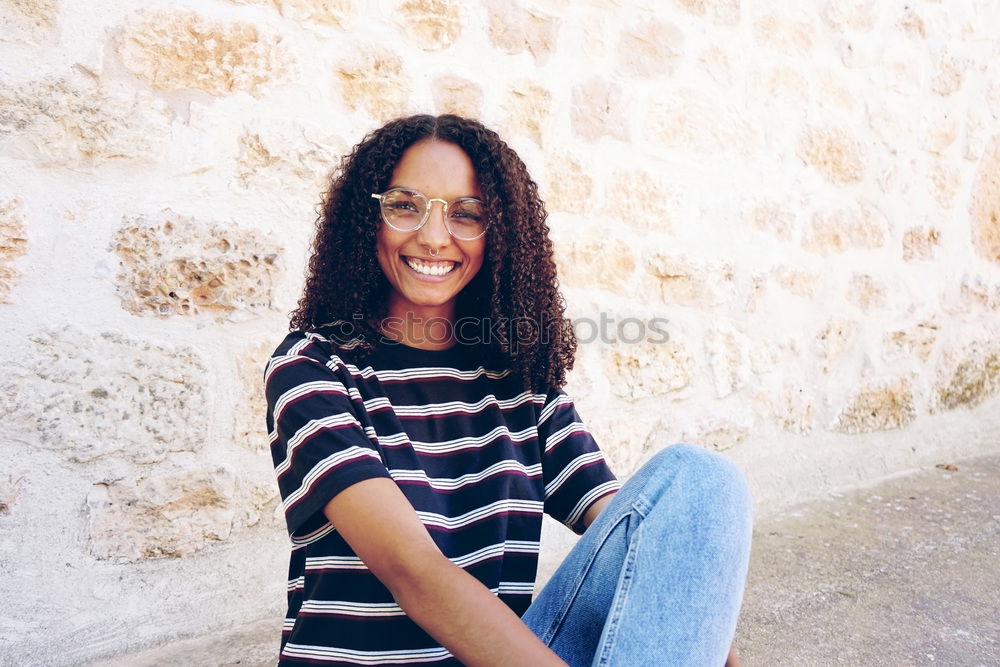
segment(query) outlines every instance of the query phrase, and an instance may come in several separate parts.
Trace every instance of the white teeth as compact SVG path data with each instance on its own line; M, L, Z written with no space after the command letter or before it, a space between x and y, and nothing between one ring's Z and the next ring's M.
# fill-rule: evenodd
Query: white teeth
M405 257L404 259L408 266L419 273L426 275L437 276L447 274L455 268L456 263L445 261L428 263L409 257Z

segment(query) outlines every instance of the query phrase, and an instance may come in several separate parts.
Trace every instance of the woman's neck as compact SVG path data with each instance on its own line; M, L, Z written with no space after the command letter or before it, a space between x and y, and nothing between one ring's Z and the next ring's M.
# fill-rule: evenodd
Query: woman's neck
M454 304L450 303L440 306L421 308L417 307L395 308L390 303L389 314L382 322L380 327L382 334L395 341L415 348L427 350L440 350L452 347L456 342L454 328Z

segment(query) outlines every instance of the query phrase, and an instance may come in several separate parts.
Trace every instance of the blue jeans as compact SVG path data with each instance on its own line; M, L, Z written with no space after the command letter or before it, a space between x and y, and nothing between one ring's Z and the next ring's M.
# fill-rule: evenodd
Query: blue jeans
M665 448L634 474L587 530L523 616L525 623L572 667L597 666L723 666L734 634L747 571L751 536L751 505L745 481L737 468L721 456L695 446L680 444Z

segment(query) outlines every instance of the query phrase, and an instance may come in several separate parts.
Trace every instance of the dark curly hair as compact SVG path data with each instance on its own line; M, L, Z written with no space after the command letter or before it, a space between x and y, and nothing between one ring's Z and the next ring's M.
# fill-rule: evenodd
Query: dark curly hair
M335 173L320 210L304 293L291 317L291 330L310 330L338 320L351 321L360 334L360 354L370 354L379 335L378 325L387 315L389 285L376 259L376 235L381 223L378 204L370 195L388 188L392 172L407 148L424 139L433 138L458 145L470 159L477 175L483 199L491 216L486 238L486 254L482 268L457 297L455 319L472 318L489 323L489 335L475 347L489 368L510 369L521 374L526 388L539 391L549 387L561 387L573 363L576 341L572 327L564 316L565 302L560 294L544 206L521 158L494 132L477 121L452 115L416 115L394 120L366 136L342 161Z

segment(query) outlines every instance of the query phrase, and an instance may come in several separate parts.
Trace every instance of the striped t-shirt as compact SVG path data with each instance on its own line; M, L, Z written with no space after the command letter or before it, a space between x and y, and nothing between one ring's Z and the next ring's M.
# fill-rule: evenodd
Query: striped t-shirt
M309 663L335 665L460 664L452 655L405 615L391 595L327 521L321 509L342 489L367 478L390 477L398 484L443 554L494 592L520 616L529 605L535 579L543 510L580 533L584 514L595 501L615 491L619 485L564 392L527 392L516 373L485 370L472 349L461 345L442 351L425 351L385 341L360 364L350 344L338 345L328 330L290 333L269 360L265 375L268 427L272 456L292 544L288 586L288 610L282 636L280 665Z

